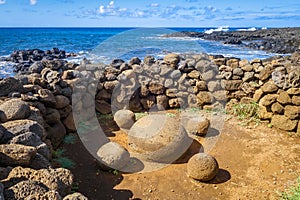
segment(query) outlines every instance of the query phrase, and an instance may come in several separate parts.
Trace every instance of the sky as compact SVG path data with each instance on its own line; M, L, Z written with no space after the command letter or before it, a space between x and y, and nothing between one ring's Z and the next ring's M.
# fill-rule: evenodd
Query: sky
M236 0L137 0L40 0L0 0L0 27L217 27L221 26L240 27L300 27L300 0L252 0L250 1Z

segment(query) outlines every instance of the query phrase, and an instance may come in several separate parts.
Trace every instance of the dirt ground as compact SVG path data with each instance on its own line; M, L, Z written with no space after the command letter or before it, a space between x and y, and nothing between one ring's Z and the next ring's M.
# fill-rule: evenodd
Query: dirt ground
M186 162L191 156L200 151L201 146L196 140L187 153L176 162L158 171L143 173L128 174L105 172L100 169L95 160L86 150L78 138L76 144L65 145L68 157L76 162L76 167L72 170L75 176L80 192L84 193L91 200L103 200L107 199L122 200L130 199L161 200L167 199L208 200L226 199L239 200L251 200L278 199L278 193L293 185L294 181L300 174L300 137L274 128L268 128L264 123L253 129L245 129L236 118L231 118L225 122L217 143L209 153L215 157L219 163L220 171L215 179L207 183L203 183L192 180L186 176ZM110 138L121 143L126 143L126 134L118 129L116 125L111 119L101 120L100 124Z

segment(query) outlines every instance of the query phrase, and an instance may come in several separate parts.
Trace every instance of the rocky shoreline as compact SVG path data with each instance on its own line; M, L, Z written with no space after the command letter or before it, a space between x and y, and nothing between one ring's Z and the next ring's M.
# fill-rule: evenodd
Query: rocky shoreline
M197 32L178 32L171 34L166 35L163 37L187 37L200 38L205 40L220 41L226 44L230 44L245 47L256 50L261 50L274 53L285 54L290 54L296 51L300 46L300 28L274 28L262 30L248 31L238 31L218 32L214 32L210 34L203 33Z
M222 56L210 56L205 54L187 55L168 54L162 59L156 59L151 56L145 57L143 61L136 57L127 62L119 59L113 60L111 64L91 64L87 61L77 64L69 63L59 58L38 60L23 68L19 68L16 76L0 80L0 198L11 199L30 199L35 198L62 199L87 199L83 195L76 193L70 196L73 182L73 176L70 170L61 168L53 161L53 152L60 146L67 135L77 134L72 113L81 110L87 111L80 116L91 119L96 111L102 114L106 114L126 108L134 112L142 112L151 109L161 110L193 107L204 109L224 108L229 105L240 103L256 103L260 106L259 115L260 119L269 121L274 127L291 132L300 133L300 54L299 49L290 56L269 58L264 60L256 59L249 61L236 58L226 58ZM74 91L81 91L76 93L74 98Z

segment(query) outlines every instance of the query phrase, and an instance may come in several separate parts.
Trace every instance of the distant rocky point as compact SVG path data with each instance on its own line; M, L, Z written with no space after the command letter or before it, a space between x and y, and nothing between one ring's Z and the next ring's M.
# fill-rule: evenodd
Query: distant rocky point
M199 38L207 40L217 41L221 41L226 44L238 45L256 50L261 50L270 52L274 53L285 54L289 54L295 52L300 46L300 27L293 28L278 28L266 29L251 31L230 31L226 32L222 31L209 33L191 32L184 31L165 35L162 37L188 37Z

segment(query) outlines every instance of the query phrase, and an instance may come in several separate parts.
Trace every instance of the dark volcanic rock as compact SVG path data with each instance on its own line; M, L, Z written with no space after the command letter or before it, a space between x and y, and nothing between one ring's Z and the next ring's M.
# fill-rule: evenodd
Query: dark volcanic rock
M14 92L18 92L22 91L23 87L23 86L20 81L12 77L9 77L5 79L0 81L0 96L6 96L10 93Z

